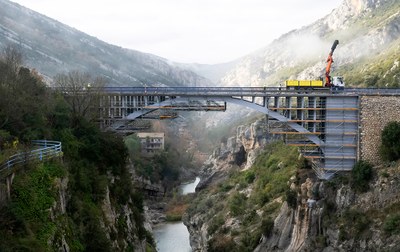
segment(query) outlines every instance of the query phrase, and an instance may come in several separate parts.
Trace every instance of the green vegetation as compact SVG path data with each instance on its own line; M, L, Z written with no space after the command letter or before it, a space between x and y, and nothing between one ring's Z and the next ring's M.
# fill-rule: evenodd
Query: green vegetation
M126 163L128 151L121 137L100 131L85 114L76 112L68 101L60 95L47 88L39 76L28 69L20 66L20 54L8 47L0 61L0 160L17 151L27 149L31 140L38 139L53 139L63 142L63 163L56 160L46 163L32 163L19 168L12 187L11 201L0 209L0 251L58 251L64 238L72 251L112 251L112 241L122 245L128 231L126 214L123 210L124 206L128 206L132 212L129 217L136 227L134 236L148 241L150 247L154 246L154 242L143 226L143 205L141 193L134 191ZM110 193L109 198L119 217L117 223L117 231L108 232L104 225L110 225L105 221L102 205L108 188ZM59 199L60 181L68 181L66 211L62 212L54 208ZM128 248L133 248L133 244L128 244Z
M368 162L361 160L354 165L354 166L352 170L352 188L359 192L366 192L369 188L369 181L371 180L372 176L372 164L371 166Z
M393 122L388 123L383 130L381 134L382 144L381 142L380 150L380 154L383 160L390 161L395 161L399 159L400 159L400 122L393 121Z
M297 204L297 192L290 189L289 188L286 192L286 201L289 207L290 207L294 209L296 208Z
M52 208L57 196L57 187L54 181L57 178L63 178L66 174L63 166L57 163L45 163L35 167L31 167L16 177L13 185L12 202L1 210L0 221L4 223L12 224L14 234L1 227L0 232L2 239L0 243L0 251L8 251L11 247L18 251L21 250L31 249L37 251L50 251L48 245L48 241L53 239L57 233L63 232L62 228L55 223L49 216L49 209Z
M400 61L400 54L399 39L392 42L389 47L381 52L366 56L361 58L355 62L340 67L338 75L343 75L347 84L353 87L357 86L364 87L375 87L390 88L399 87L400 79L400 66L398 65Z
M274 226L274 221L271 217L262 220L261 229L263 233L266 237L268 237L272 234Z
M369 235L369 227L372 221L370 220L369 216L362 212L354 209L348 209L343 212L342 216L338 220L340 226L339 231L339 240L343 241L344 240L352 238L360 238L364 235Z
M304 160L298 160L299 154L297 148L287 146L281 142L276 142L268 145L257 158L251 169L241 172L237 171L232 173L229 178L215 187L203 190L198 194L188 209L188 213L202 213L206 214L205 220L209 223L208 232L213 237L208 243L210 251L252 251L257 245L262 235L270 236L274 228L274 220L286 196L286 192L289 190L288 181L304 164ZM233 228L225 226L225 222L232 218L238 220L242 225ZM233 240L240 241L238 246Z
M389 234L400 234L400 215L398 212L397 214L391 215L387 217L384 223L384 225L383 227L385 232L386 232Z
M181 167L190 168L192 164L190 158L186 155L182 155L174 148L167 144L164 151L157 153L151 157L141 156L140 141L136 135L127 136L124 141L128 149L130 159L134 164L137 175L141 176L153 182L161 182L164 188L169 191L176 185L179 183L179 171Z
M173 199L172 197L168 202L166 209L166 217L167 221L181 221L183 215L186 211L189 205L192 201L194 196L193 194L181 195L178 193L173 195Z

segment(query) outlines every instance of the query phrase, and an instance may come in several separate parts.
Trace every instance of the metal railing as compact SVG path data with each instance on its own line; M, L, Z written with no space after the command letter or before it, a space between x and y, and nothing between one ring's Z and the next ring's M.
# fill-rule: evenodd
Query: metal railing
M275 95L284 95L297 94L310 95L314 93L321 95L321 93L328 95L337 95L341 96L356 95L400 95L400 88L347 88L338 91L326 89L298 89L294 90L290 89L286 89L286 87L255 87L237 86L235 87L104 87L101 91L105 93L140 95L174 95L183 96L187 95L192 96L196 95L203 96L268 96L272 94Z
M4 169L9 169L18 164L25 163L32 161L42 161L54 157L62 155L62 146L61 142L57 141L41 140L34 140L32 142L35 149L30 151L25 152L21 152L11 156L7 161L0 165L0 172Z

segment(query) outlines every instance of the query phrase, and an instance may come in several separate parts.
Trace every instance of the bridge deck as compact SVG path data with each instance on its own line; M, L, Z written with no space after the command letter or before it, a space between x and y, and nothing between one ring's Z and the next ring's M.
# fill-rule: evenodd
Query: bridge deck
M245 96L257 96L261 97L278 96L284 97L285 96L319 96L323 95L330 96L353 96L364 95L362 96L371 95L400 95L400 89L396 88L346 88L343 90L338 90L332 91L326 88L318 89L300 89L296 90L292 89L287 89L283 87L207 87L105 87L104 92L111 94L147 95L179 96L236 96L240 97Z

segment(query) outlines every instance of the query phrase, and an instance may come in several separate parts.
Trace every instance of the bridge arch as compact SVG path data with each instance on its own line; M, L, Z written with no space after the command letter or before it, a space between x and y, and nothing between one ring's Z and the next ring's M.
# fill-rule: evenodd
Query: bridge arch
M229 97L213 97L212 100L216 100L238 105L246 107L269 116L281 122L285 122L290 127L298 132L304 133L306 134L311 132L300 125L292 122L288 122L288 118L284 116L277 112L270 110L266 107L259 104L242 99ZM177 97L179 98L169 99L161 102L155 103L150 106L146 108L136 111L124 117L128 120L133 120L141 117L156 110L160 109L166 106L170 106L182 102L186 102L189 98ZM312 135L307 135L307 138L312 142L316 144L321 144L322 140L316 136ZM191 101L196 99L200 100L204 100L204 97L190 97ZM122 126L120 125L116 125L117 127Z

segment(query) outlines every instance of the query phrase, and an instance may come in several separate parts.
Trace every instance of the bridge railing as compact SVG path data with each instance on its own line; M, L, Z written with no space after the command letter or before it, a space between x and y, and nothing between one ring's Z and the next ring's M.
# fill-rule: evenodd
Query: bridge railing
M331 90L328 88L319 88L309 89L305 88L297 89L288 89L284 86L268 87L253 87L245 86L223 87L156 87L152 86L138 87L128 87L130 86L115 87L109 86L100 88L92 87L91 91L99 93L139 95L148 96L156 95L167 96L202 96L206 95L213 96L258 96L285 95L287 96L303 94L305 93L309 95L317 94L334 95L343 95L347 96L360 95L400 95L400 88L357 88L347 87L343 90ZM67 95L86 95L89 91L85 89L71 93L70 90L61 88L53 88Z
M149 95L257 95L265 96L270 93L275 94L291 94L306 93L310 94L315 93L321 93L333 95L400 95L400 88L346 88L343 90L330 90L326 88L311 89L288 89L284 86L280 87L254 87L238 86L236 87L105 87L101 90L106 93L134 94Z
M25 152L21 152L11 156L7 161L0 165L0 172L4 169L9 169L18 164L25 163L32 161L38 160L40 161L48 159L53 157L62 155L62 146L61 142L57 141L41 140L35 140L31 142L33 143L35 149L30 151Z

